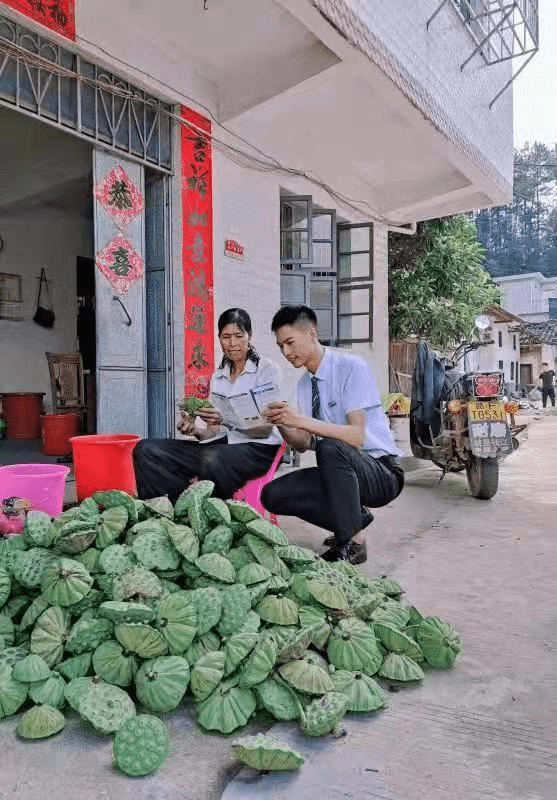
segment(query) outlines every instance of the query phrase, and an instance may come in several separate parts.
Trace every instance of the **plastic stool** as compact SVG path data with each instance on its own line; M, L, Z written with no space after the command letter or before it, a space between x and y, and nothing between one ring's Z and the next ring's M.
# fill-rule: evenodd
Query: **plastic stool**
M268 514L271 522L278 526L278 520L276 515L269 512L261 505L261 494L263 489L274 477L286 448L286 444L284 441L278 450L270 468L266 474L258 478L249 481L241 488L234 493L233 499L243 501L254 507L264 517Z

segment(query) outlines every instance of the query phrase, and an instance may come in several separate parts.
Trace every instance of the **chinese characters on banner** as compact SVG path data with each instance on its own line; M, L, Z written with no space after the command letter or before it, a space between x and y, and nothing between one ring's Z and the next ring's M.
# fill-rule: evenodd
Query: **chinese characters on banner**
M5 4L35 21L68 38L75 39L75 0L2 0Z
M210 378L214 368L212 216L212 163L210 142L204 137L182 124L181 131L183 234L182 263L183 267L185 326L184 336L185 358L185 394L207 397L209 392ZM181 117L209 133L211 129L209 120L182 106Z

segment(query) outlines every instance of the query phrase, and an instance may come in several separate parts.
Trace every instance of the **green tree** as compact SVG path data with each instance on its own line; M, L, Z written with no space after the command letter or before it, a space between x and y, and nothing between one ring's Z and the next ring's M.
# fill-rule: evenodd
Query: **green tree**
M447 349L473 334L475 317L483 312L490 304L500 301L500 290L483 267L484 249L478 241L475 224L469 217L462 215L428 222L420 224L415 242L409 236L404 242L400 234L389 234L390 298L390 335L394 340L414 336L427 339L434 348Z

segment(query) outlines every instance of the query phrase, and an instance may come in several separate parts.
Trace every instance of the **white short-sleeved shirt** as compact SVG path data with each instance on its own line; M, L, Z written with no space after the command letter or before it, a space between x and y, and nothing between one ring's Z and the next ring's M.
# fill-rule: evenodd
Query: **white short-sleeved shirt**
M211 379L211 391L226 397L248 392L253 388L272 382L280 388L280 373L275 363L260 355L258 365L248 358L243 372L232 382L230 378L230 365L226 364L214 372ZM245 434L237 430L228 430L226 434L230 444L241 443L254 443L276 445L283 443L277 428L273 427L269 436L265 438L250 438L249 434Z
M352 354L335 351L325 348L324 355L315 375L318 381L321 411L320 420L340 425L347 424L346 415L352 411L361 410L367 411L365 433L365 440L362 450L369 452L371 456L394 455L399 456L403 453L396 447L389 423L382 407L374 379L366 363L359 357ZM302 414L312 416L312 404L311 373L307 370L299 381L297 386L298 402Z

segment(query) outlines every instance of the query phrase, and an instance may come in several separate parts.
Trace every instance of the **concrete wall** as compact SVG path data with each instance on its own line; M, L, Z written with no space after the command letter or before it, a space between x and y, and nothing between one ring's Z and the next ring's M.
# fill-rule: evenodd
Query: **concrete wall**
M22 275L24 321L0 320L0 392L21 391L45 392L45 409L51 408L51 389L45 351L62 352L76 351L76 256L92 257L92 238L91 223L80 215L43 207L15 217L0 217L0 229L6 241L5 250L0 257L0 271ZM32 319L36 309L38 283L41 267L45 267L56 317L53 329L39 327Z
M557 278L546 278L540 273L529 273L524 275L512 276L506 276L496 279L496 283L502 288L503 292L502 304L506 309L530 322L543 321L548 319L549 307L548 299L557 297Z

